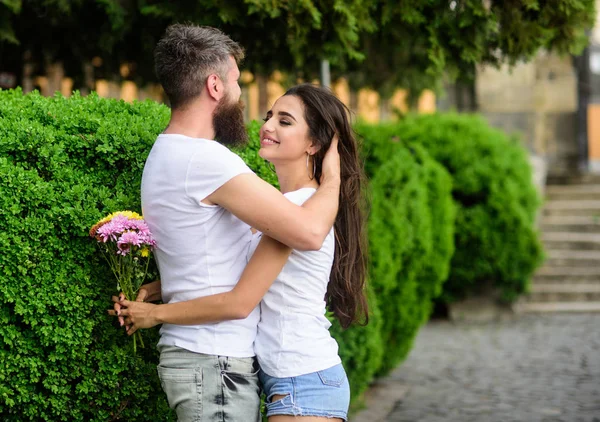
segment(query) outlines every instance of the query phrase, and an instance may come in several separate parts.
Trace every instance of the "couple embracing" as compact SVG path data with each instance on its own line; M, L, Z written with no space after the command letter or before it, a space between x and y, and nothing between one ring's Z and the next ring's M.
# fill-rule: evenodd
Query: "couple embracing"
M347 420L350 395L348 380L338 353L338 345L330 334L327 307L345 328L364 315L366 321L364 219L361 199L363 174L347 108L329 90L306 84L293 87L275 102L260 131L261 147L258 154L275 168L281 192L257 177L238 156L225 147L247 140L241 103L238 65L245 55L241 47L217 29L190 25L171 25L155 49L155 70L173 109L166 131L159 135L144 165L141 196L143 214L158 244L155 253L161 279L143 286L136 302L115 298L114 312L131 336L136 330L161 324L158 373L169 404L176 412L179 421L220 421L249 422L260 421L260 391L266 395L266 414L270 422ZM163 304L148 303L161 300Z

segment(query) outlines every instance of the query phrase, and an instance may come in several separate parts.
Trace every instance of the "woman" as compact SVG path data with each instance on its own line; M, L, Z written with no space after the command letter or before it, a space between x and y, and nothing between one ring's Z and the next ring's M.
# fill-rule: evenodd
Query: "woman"
M261 367L260 378L267 397L267 412L270 422L282 422L301 417L304 421L347 420L350 392L347 378L337 351L339 347L328 331L330 324L325 316L326 304L345 329L363 314L367 323L367 307L364 289L365 278L364 221L361 201L363 174L347 108L329 90L306 84L289 89L268 113L260 132L261 144L259 155L275 167L282 192L293 202L301 204L315 192L320 178L322 160L329 146L339 142L341 169L340 205L335 224L319 251L294 251L267 236L257 233L250 248L250 255L254 252L237 286L229 292L177 303L158 305L121 300L117 306L131 336L138 328L146 328L162 323L181 324L198 324L246 317L261 300L261 316L255 342L255 351ZM157 299L156 284L153 292L141 291L140 296L147 299Z

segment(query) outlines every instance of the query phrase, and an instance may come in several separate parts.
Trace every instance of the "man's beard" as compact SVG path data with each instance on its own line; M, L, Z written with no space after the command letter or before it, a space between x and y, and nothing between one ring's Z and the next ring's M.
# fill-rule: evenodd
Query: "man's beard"
M248 140L248 135L245 127L243 109L244 111L244 105L242 101L230 102L228 95L225 95L219 102L213 114L213 125L215 132L215 140L224 145L230 147L242 146L246 144Z

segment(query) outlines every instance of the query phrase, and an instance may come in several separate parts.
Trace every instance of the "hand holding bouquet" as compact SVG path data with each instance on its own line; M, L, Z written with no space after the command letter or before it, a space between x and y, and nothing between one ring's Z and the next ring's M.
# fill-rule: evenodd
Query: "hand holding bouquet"
M129 211L118 211L98 221L90 230L90 236L96 239L117 281L117 290L122 291L126 298L130 300L135 300L139 290L147 274L151 251L155 248L156 244L146 223L139 214ZM137 339L143 345L141 335L138 331L134 336L134 354L137 349Z

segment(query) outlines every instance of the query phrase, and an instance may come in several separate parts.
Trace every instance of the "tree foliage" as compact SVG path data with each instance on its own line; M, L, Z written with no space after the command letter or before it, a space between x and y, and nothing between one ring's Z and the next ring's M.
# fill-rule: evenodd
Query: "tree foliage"
M71 72L76 72L79 64L98 56L103 58L106 73L115 72L121 62L137 63L137 71L131 76L143 81L152 80L152 49L167 24L186 21L219 27L243 44L248 51L246 67L256 73L267 74L276 69L307 79L317 76L321 59L328 58L336 75L349 75L354 86L371 86L387 96L398 86L418 91L437 86L443 76L471 78L478 63L497 64L530 59L540 48L566 53L578 53L586 42L585 30L592 26L595 18L595 0L349 0L305 0L301 1L275 0L200 0L181 2L161 0L29 0L0 0L0 45L12 46L0 51L0 58L6 62L6 55L21 55L26 49L32 52L34 61L59 60L70 64Z
M469 80L474 77L476 65L481 64L499 65L503 63L513 64L531 59L540 48L563 53L578 54L587 43L586 30L593 26L595 18L595 0L559 0L549 1L527 0L417 0L384 0L378 2L375 17L378 29L362 38L362 51L369 59L361 63L350 63L351 83L356 86L371 86L385 96L392 94L394 88L399 86L410 88L416 92L439 85L444 76Z

